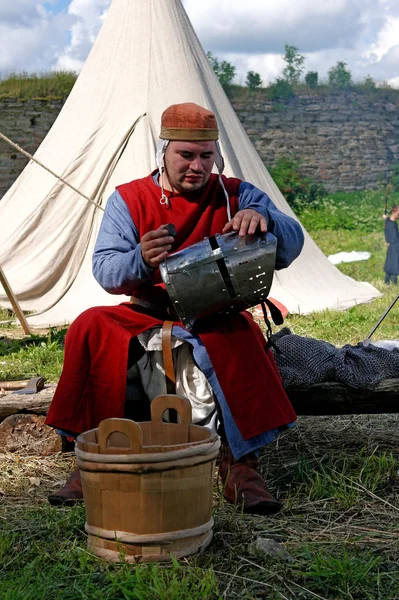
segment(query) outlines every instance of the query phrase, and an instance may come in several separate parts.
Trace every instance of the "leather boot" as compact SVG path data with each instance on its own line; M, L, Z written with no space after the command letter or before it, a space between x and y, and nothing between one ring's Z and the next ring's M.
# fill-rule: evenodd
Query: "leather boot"
M236 505L241 505L244 512L264 515L278 512L283 507L270 493L263 479L256 470L258 461L254 453L251 453L238 460L235 460L229 448L226 448L222 456L219 466L219 475L222 481L224 488L224 497L227 501Z
M79 469L77 469L71 473L63 487L49 495L48 500L51 505L58 506L71 506L82 500L83 500L83 495L80 472Z

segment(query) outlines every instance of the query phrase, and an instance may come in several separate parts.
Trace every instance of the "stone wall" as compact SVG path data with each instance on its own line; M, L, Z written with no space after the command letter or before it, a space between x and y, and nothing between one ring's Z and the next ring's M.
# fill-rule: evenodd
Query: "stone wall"
M272 167L278 157L291 155L299 159L301 165L300 170L314 180L324 184L328 191L344 190L349 191L376 187L387 180L395 165L399 163L399 111L396 105L388 101L376 100L354 93L343 93L335 95L317 95L296 97L286 102L259 101L259 96L243 103L232 100L233 107L266 167Z
M396 105L386 100L371 98L354 93L344 93L333 95L302 95L285 102L267 100L260 91L244 103L232 97L231 102L238 116L266 166L272 167L278 157L291 155L300 160L302 172L318 182L322 182L329 191L372 188L387 180L395 165L399 163L399 111ZM40 100L18 101L14 99L2 99L0 103L0 131L29 152L33 154L54 122L63 104L62 100ZM0 139L0 196L1 198L26 165L28 159Z
M32 100L22 101L10 98L8 99L0 99L0 132L22 147L27 152L34 154L56 119L63 105L64 100ZM5 141L0 138L0 199L23 170L29 160Z

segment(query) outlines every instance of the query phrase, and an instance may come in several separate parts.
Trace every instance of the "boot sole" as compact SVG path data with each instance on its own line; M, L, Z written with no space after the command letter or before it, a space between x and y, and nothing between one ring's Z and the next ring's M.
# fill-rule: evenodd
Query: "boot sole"
M72 506L83 502L83 497L77 498L65 498L61 496L51 495L49 496L48 497L48 502L53 506Z
M227 498L225 498L226 502L235 506L240 510L242 509L244 513L249 514L269 515L278 513L282 509L282 505L278 502L266 501L262 502L249 506L242 506L242 503L236 503L231 501Z
M266 502L261 502L261 503L248 507L244 507L243 512L250 514L269 515L278 513L282 509L282 505L278 503Z

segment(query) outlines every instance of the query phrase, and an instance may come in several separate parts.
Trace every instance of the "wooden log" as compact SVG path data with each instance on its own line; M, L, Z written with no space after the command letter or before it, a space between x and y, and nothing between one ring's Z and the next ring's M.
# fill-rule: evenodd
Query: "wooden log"
M37 414L47 414L50 404L55 392L56 386L48 387L37 393L30 395L20 395L12 393L7 393L0 397L0 420L1 420L10 415L23 412L31 412Z
M326 382L312 385L307 388L296 389L287 387L286 392L298 415L311 415L315 416L330 415L399 413L399 378L385 380L375 386L359 389L355 389L337 382Z
M286 392L298 415L320 416L327 415L366 414L399 413L399 378L386 380L375 386L365 389L355 389L336 382L326 382L299 389L287 388ZM8 392L0 398L0 420L10 415L22 412L30 412L38 414L47 414L52 399L55 392L56 386L49 387L35 394L29 395L19 395Z

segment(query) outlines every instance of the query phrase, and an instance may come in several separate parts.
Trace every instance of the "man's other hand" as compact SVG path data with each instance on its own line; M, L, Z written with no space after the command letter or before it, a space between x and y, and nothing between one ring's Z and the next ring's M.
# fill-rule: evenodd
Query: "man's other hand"
M267 225L265 217L253 209L244 209L236 213L232 220L227 223L224 227L222 233L227 233L231 231L238 231L241 238L247 234L254 234L258 226L263 233L267 233Z
M169 233L165 225L161 225L157 230L151 231L142 236L141 241L141 250L143 259L146 265L154 269L156 269L163 260L167 257L174 239Z

